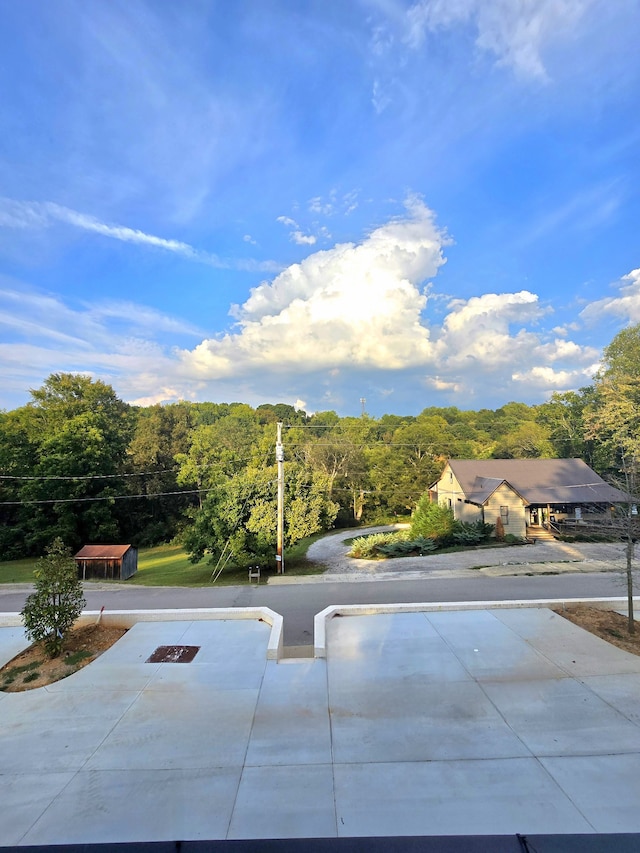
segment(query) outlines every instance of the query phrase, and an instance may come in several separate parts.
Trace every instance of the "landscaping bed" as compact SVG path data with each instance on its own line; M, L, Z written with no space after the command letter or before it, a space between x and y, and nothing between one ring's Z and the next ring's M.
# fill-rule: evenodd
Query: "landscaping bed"
M125 627L94 625L77 627L66 636L62 654L54 658L48 658L41 643L34 644L19 654L0 669L0 690L6 692L18 692L44 686L60 680L83 668L109 648L127 632Z

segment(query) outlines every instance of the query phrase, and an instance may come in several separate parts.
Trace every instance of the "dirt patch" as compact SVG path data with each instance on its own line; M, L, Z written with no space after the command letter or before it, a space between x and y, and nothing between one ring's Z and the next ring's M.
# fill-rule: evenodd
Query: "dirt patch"
M122 627L99 625L77 627L67 635L61 655L52 659L48 658L41 644L34 644L19 654L0 669L0 690L6 692L18 692L44 686L60 680L79 670L94 660L125 634L127 629Z
M579 605L570 605L564 608L554 608L554 612L560 615L597 636L624 650L633 654L640 655L640 623L635 619L635 634L629 634L627 617L614 611L598 609L587 605L577 604Z

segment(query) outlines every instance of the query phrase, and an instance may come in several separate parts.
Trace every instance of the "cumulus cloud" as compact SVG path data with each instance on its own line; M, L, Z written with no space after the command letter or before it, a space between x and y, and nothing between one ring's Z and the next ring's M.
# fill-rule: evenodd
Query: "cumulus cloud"
M579 316L589 322L599 319L604 313L621 318L632 323L640 323L640 267L625 275L615 285L618 289L620 295L608 297L595 301L584 308Z
M273 261L260 262L249 260L233 260L223 259L215 254L199 250L182 241L164 238L122 225L105 223L93 216L79 212L52 202L27 202L4 198L0 198L0 227L31 228L41 228L50 226L54 222L61 222L83 230L91 232L123 242L149 246L177 254L188 259L222 269L234 268L255 271L260 270L272 272L279 268Z
M472 26L476 34L476 44L479 49L495 56L498 64L510 67L523 76L546 78L546 72L542 58L542 52L548 43L570 33L594 0L496 0L419 0L408 9L406 41L413 48L419 48L429 34L455 27Z
M541 327L550 310L534 293L524 290L512 293L488 293L466 299L448 299L444 312L427 280L435 277L445 260L443 252L449 240L421 199L409 199L406 213L374 229L360 243L344 243L313 254L253 289L245 303L233 309L237 328L179 353L184 375L221 388L234 380L276 387L279 380L304 390L314 406L327 401L343 400L359 376L363 387L379 387L382 375L403 376L402 382L465 401L488 396L487 383L504 395L576 387L588 381L599 356L597 350L577 344L566 335L548 333Z
M55 296L29 291L8 279L0 280L0 320L6 343L0 346L0 367L13 383L4 393L38 386L51 370L87 371L111 383L124 398L141 404L178 399L243 399L253 405L278 399L311 409L357 407L361 395L391 407L420 407L415 400L446 401L465 407L499 405L507 399L541 399L552 390L565 390L588 384L596 369L600 352L571 340L568 324L547 332L544 321L552 311L531 291L485 293L460 300L442 296L431 281L445 263L444 250L451 242L421 198L409 198L404 213L376 227L360 240L313 253L252 289L244 303L233 308L234 327L206 337L195 326L145 306L113 301L70 307ZM630 314L629 302L639 305L640 271L635 271L622 279L621 296L601 301L609 311Z
M184 361L200 374L213 378L248 372L259 366L277 370L286 365L308 370L346 366L375 366L382 369L397 368L422 362L430 357L433 348L428 330L421 322L420 315L426 305L426 297L418 286L427 278L434 276L444 261L442 249L447 237L436 226L432 212L419 200L411 200L405 217L392 220L371 232L360 244L339 244L329 250L319 251L285 270L270 283L263 283L252 291L248 300L235 312L241 330L218 339L204 341L193 351L183 353Z

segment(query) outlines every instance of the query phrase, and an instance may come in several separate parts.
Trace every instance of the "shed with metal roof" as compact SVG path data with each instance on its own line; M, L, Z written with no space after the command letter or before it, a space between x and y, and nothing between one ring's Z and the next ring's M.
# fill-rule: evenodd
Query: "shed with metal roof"
M137 572L137 548L129 543L124 545L85 545L74 557L78 571L78 576L81 580L96 579L124 580L129 578Z

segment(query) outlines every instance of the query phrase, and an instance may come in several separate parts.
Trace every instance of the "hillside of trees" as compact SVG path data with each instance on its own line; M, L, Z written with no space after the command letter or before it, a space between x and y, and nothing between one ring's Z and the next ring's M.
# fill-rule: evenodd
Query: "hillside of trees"
M616 475L635 456L640 424L640 325L621 332L606 350L603 367L591 386L554 396L537 407L513 401L495 410L427 407L418 416L340 417L333 410L310 415L281 403L251 407L242 403L180 403L142 408L125 404L110 385L78 374L52 374L23 407L0 414L0 560L40 554L58 536L73 550L88 542L131 542L141 547L180 537L195 560L230 548L235 563L272 553L275 539L276 487L275 439L277 422L282 422L285 453L286 545L321 530L410 515L422 493L436 480L448 458L490 458L581 457L602 476Z

